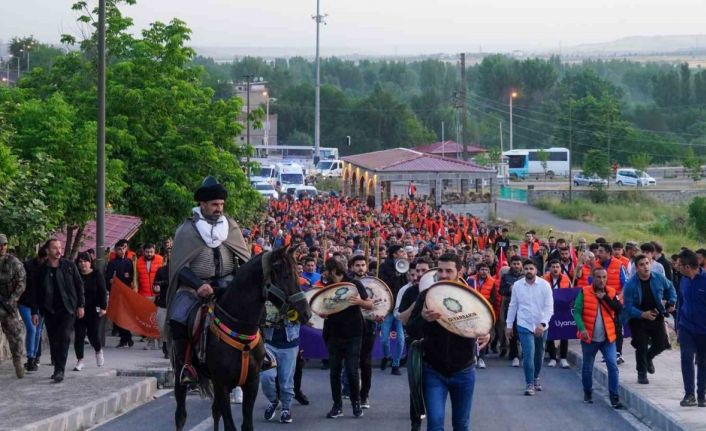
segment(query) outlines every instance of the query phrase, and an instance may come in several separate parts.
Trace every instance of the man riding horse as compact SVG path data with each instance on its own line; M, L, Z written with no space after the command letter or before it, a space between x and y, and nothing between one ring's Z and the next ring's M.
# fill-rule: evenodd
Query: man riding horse
M164 331L170 333L173 345L174 365L182 383L196 382L197 376L186 354L189 338L187 325L191 311L198 307L202 300L225 290L233 278L234 271L243 263L250 259L250 253L237 222L224 214L224 207L228 192L214 177L207 176L195 193L195 200L200 204L192 210L192 217L183 222L177 229L174 239L169 271L169 286L167 300L168 316Z

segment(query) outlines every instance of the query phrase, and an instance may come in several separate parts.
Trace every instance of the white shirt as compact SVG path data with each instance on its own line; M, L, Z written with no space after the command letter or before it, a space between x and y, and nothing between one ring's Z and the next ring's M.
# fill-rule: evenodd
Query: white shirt
M513 284L511 298L507 318L507 328L512 328L514 320L517 319L517 325L533 332L536 327L543 323L547 329L554 310L553 295L551 287L548 282L537 276L533 284L529 284L524 277Z
M414 284L410 283L407 283L409 284L404 285L398 292L394 309L393 310L393 316L397 319L401 318L400 317L400 313L399 306L400 308L402 298L405 292ZM401 310L404 311L406 310Z

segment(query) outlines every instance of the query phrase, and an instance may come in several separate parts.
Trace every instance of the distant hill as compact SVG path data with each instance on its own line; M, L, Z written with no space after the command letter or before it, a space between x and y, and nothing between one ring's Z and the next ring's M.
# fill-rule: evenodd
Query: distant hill
M706 53L706 34L698 35L681 35L659 36L631 36L604 43L595 43L583 44L571 47L565 47L562 52L568 54L572 53L579 54L662 54L685 54Z

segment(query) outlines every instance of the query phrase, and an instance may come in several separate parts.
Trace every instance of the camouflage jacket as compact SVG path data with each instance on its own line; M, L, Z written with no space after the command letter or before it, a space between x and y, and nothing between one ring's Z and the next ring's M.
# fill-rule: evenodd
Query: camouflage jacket
M15 306L26 287L26 274L24 266L19 259L12 255L6 254L0 258L0 299L13 306Z

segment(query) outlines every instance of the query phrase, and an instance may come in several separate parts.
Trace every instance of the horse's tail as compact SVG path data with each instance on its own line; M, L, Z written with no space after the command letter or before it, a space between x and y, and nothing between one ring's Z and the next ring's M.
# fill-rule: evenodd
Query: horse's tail
M214 399L214 394L213 385L209 377L204 376L202 372L198 372L198 385L200 394L202 398Z

